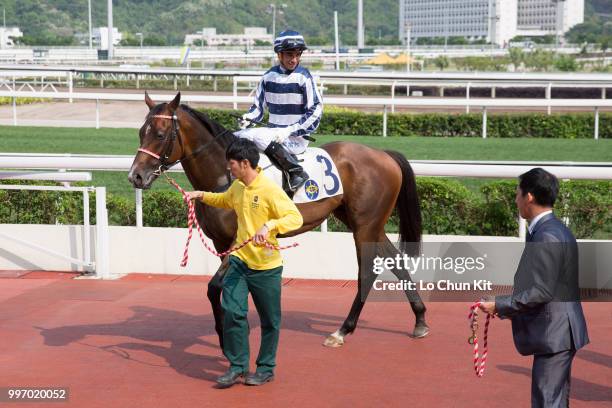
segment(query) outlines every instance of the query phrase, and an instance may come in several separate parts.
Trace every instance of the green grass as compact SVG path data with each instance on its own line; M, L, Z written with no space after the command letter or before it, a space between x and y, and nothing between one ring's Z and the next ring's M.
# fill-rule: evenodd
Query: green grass
M311 144L316 146L333 141L353 141L379 148L397 150L413 160L499 160L522 161L575 161L612 162L612 140L564 139L496 139L464 138L402 137L340 136L316 135L317 142ZM99 154L133 155L138 147L138 129L51 128L43 127L13 127L5 126L0 128L0 152ZM92 172L94 185L106 185L111 193L131 196L133 192L125 172ZM477 194L480 186L491 180L481 179L462 179L463 183ZM168 184L159 182L154 184L154 189L172 189ZM182 175L175 173L178 182L182 185L188 185L186 178Z

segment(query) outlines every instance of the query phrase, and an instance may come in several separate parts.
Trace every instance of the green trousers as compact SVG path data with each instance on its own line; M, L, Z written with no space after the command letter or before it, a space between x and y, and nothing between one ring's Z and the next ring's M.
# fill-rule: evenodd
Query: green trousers
M222 306L224 313L223 338L224 342L223 352L230 363L230 370L237 372L247 372L249 368L249 325L247 317L248 313L248 293L250 292L261 322L261 343L257 362L257 372L273 372L276 364L276 355L279 338L281 319L281 284L282 266L267 270L252 270L241 260L234 256L230 256L229 267L223 279Z

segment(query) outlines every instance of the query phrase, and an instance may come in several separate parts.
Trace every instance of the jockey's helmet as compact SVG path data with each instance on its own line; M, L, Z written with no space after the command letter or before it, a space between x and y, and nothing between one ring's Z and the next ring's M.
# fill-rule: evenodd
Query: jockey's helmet
M274 52L277 53L285 51L296 50L303 51L307 49L307 47L303 36L299 32L291 30L287 30L280 33L278 37L274 41Z

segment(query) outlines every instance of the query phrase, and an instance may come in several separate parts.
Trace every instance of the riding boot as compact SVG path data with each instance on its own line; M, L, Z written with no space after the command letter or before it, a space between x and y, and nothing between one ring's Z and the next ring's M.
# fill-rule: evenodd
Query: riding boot
M288 176L288 187L293 193L303 184L307 181L309 177L295 157L290 153L280 144L272 141L265 150L264 152L270 159L272 163Z

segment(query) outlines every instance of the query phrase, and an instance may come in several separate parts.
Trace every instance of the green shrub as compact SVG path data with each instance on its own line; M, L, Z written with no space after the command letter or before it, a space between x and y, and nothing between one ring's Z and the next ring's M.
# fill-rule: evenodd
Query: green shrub
M145 226L166 227L187 227L187 207L179 193L170 191L155 191L147 192L143 197L143 223Z
M466 187L457 181L425 177L417 177L417 189L420 199L423 222L423 232L427 234L440 234L463 235L477 234L481 231L478 225L479 219L478 215L479 207L473 196Z
M533 114L499 114L489 115L487 119L487 136L494 138L515 138L519 137L576 139L581 138L593 138L594 126L594 114L554 114L550 115L535 113ZM467 137L481 137L482 127L482 117L481 113L459 114L429 113L421 114L393 113L388 115L388 136L396 136ZM376 136L382 134L382 114L353 111L332 106L326 106L317 132L323 134ZM234 110L206 109L205 111L211 118L229 129L237 129L235 114L242 113ZM612 113L600 113L599 138L612 138Z
M516 181L503 181L491 182L481 187L483 198L476 196L458 181L431 177L417 177L417 188L421 204L424 234L508 236L518 236L518 211L514 202ZM569 219L569 225L577 238L611 239L612 235L612 201L610 195L611 182L605 181L572 181L562 181L555 211L558 217ZM83 223L82 194L73 192L0 190L0 223L23 224L63 224L78 225ZM170 191L146 191L143 198L143 221L145 226L160 227L187 227L187 208L178 192ZM107 205L110 225L135 225L135 205L133 199L107 194ZM328 230L333 231L349 231L336 217L330 216L328 220ZM394 212L386 226L386 232L397 233L399 222ZM90 223L95 224L95 193L90 193ZM3 184L33 184L23 181Z

